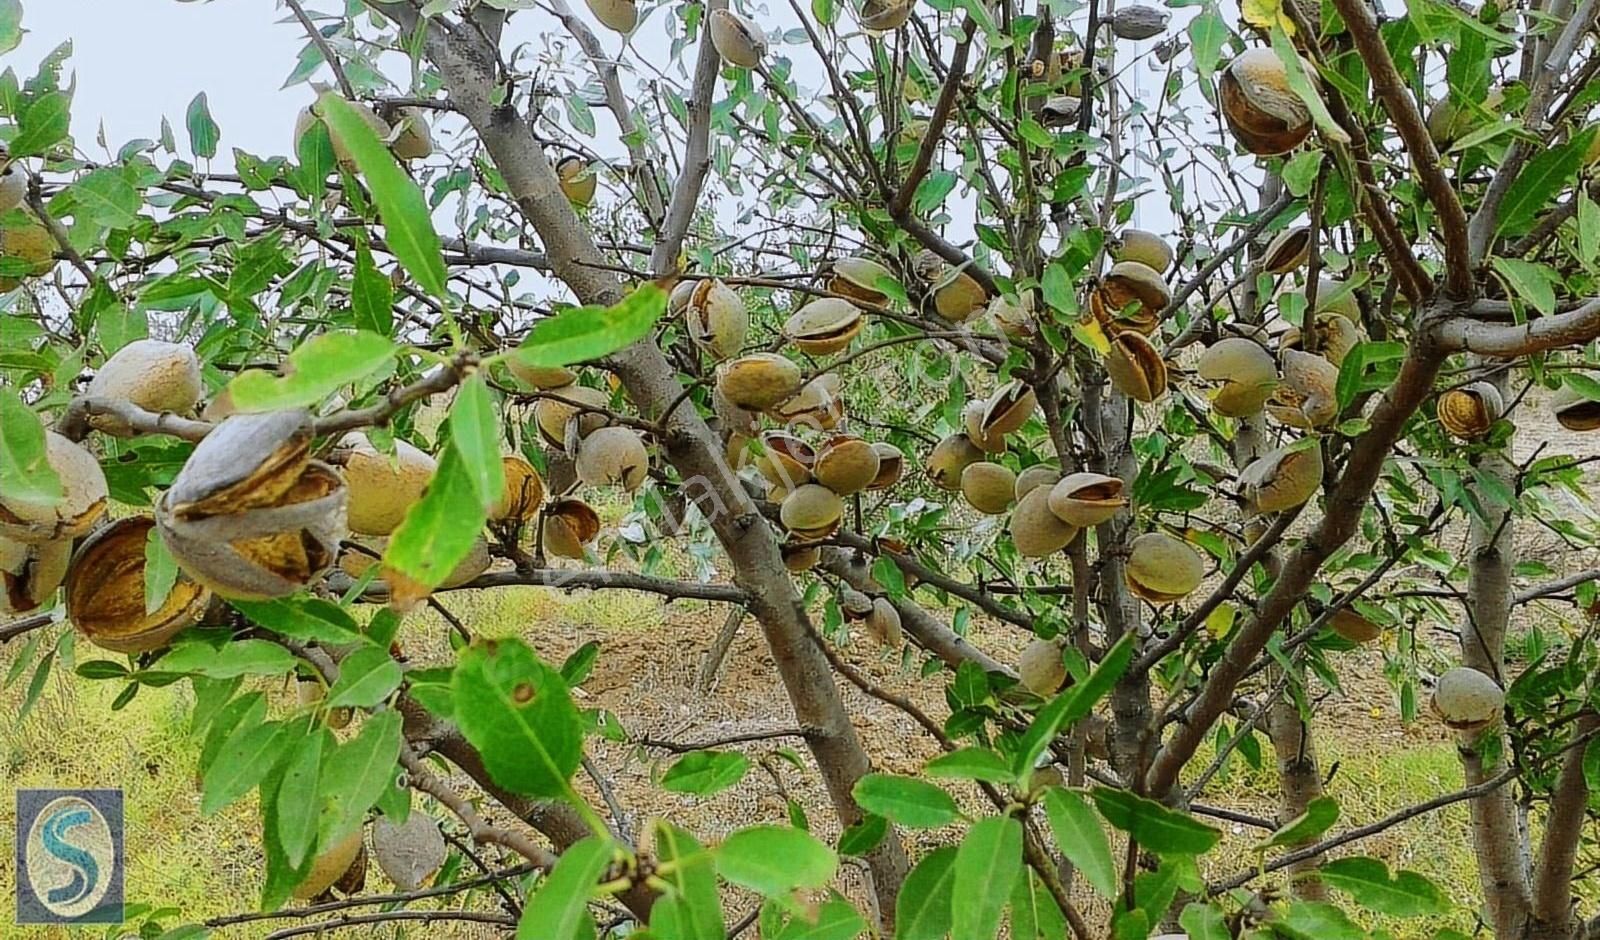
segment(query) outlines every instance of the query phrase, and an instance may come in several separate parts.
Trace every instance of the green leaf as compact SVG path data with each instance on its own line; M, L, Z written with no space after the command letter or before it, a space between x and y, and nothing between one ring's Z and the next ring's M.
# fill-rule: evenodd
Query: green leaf
M402 740L402 718L397 710L385 710L366 716L355 738L333 749L325 748L321 776L318 833L319 845L332 845L362 824L367 812L377 801L395 778Z
M1565 144L1538 153L1528 161L1507 189L1500 205L1495 234L1518 234L1527 230L1535 218L1556 195L1572 183L1581 167L1590 142L1597 130L1590 128L1577 134Z
M300 597L265 601L230 600L229 604L246 616L250 621L270 631L293 639L335 644L351 644L360 641L360 628L345 610L332 602L318 598Z
M868 928L862 917L848 901L836 897L825 902L812 918L797 912L782 929L771 935L774 940L852 940Z
M673 863L669 871L659 875L667 887L651 910L650 931L662 940L725 940L726 933L716 875L714 856L687 832L665 821L656 821L654 842L660 861Z
M1446 913L1452 907L1443 892L1429 880L1416 872L1401 870L1392 875L1383 861L1369 857L1347 857L1328 862L1319 869L1319 877L1329 886L1347 893L1361 906L1378 913L1396 917L1411 917Z
M1216 10L1209 7L1190 21L1187 30L1190 39L1192 60L1203 83L1209 84L1220 58L1221 52L1230 32L1226 22Z
M475 643L462 653L451 680L457 722L470 742L482 753L486 768L496 783L517 793L550 798L575 798L569 779L582 760L583 723L560 674L543 663L525 643L514 638Z
M1179 926L1187 933L1189 940L1232 940L1232 935L1221 912L1212 905L1200 903L1190 903L1185 906L1179 918Z
M1512 290L1541 313L1548 315L1555 313L1555 285L1560 282L1560 276L1547 265L1517 259L1497 257L1492 259L1492 265Z
M743 753L712 751L708 750L688 753L665 772L661 780L661 786L668 791L705 796L719 792L739 782L750 768L750 761Z
M864 856L880 845L889 832L889 822L884 817L868 813L864 815L860 821L848 827L841 833L838 850L841 855L854 856Z
M959 181L959 176L950 170L940 170L927 175L917 187L913 200L913 209L920 215L930 214L943 205L945 200L953 190Z
M285 764L283 782L279 789L276 814L278 838L290 865L298 867L314 847L317 831L319 801L317 796L325 744L332 740L331 732L319 725L307 735L291 743L292 749Z
M1586 189L1581 189L1578 194L1577 225L1579 250L1581 258L1590 259L1590 265L1596 259L1600 259L1600 207L1589 196Z
M897 824L913 828L934 828L948 824L959 817L960 812L953 798L945 791L936 785L920 779L879 773L869 773L858 779L852 791L855 800L865 811L882 816Z
M733 832L716 850L717 867L722 877L731 883L754 891L766 897L779 898L796 889L821 887L831 881L837 868L837 857L830 848L805 831L788 827L760 825Z
M1158 854L1200 855L1211 850L1221 838L1221 831L1196 820L1188 814L1168 808L1160 803L1125 791L1097 786L1093 791L1093 798L1102 816L1112 825L1128 833L1141 846Z
M1059 907L1038 876L1031 870L1025 870L1016 881L1011 900L1012 940L1063 940L1066 935L1066 920Z
M666 309L667 293L653 282L641 285L620 302L608 308L590 306L567 309L537 322L520 345L510 353L524 364L533 367L549 367L569 365L602 357L625 347L645 337Z
M338 388L364 378L392 359L396 346L386 337L375 333L359 331L334 331L317 336L295 349L289 356L285 375L280 376L262 369L245 370L227 386L227 393L238 411L248 413L272 411L314 405Z
M0 0L0 55L12 51L21 43L24 31L21 27L23 8L20 0Z
M500 500L504 489L503 463L499 449L500 419L483 374L480 370L468 377L459 387L450 415L451 444L457 451L474 488L486 509Z
M609 839L591 836L569 846L529 901L518 924L516 940L563 940L593 933L594 927L587 908L590 896L611 861L614 847Z
M203 641L192 641L178 645L157 661L155 668L160 671L197 674L213 678L228 678L247 675L281 675L293 671L298 661L292 653L277 644L261 639L245 639L226 642L219 649Z
M289 897L294 887L302 882L309 873L314 858L309 855L298 865L290 865L278 835L279 827L277 817L279 797L282 792L283 771L280 766L268 774L260 783L261 832L266 864L261 897L262 910L272 910L283 904Z
M8 501L21 502L47 507L59 503L64 497L58 474L47 461L45 429L36 415L23 403L15 390L9 387L0 387L0 489L6 493Z
M442 450L436 469L421 500L411 506L401 524L392 535L383 555L383 564L392 571L389 577L391 588L397 594L405 589L394 576L394 571L426 592L442 583L471 549L483 527L486 516L485 506L454 442Z
M941 940L951 929L953 917L954 864L958 850L956 846L947 846L936 849L922 858L906 877L896 902L895 920L896 940Z
M1119 879L1108 838L1094 810L1082 794L1052 787L1045 795L1046 813L1058 847L1062 853L1084 876L1087 881L1105 898L1114 899L1119 891Z
M1293 196L1304 197L1310 193L1316 179L1320 176L1325 153L1320 150L1310 150L1296 154L1285 163L1282 173L1285 185Z
M191 102L187 109L186 122L192 151L197 158L211 159L216 156L221 131L209 112L207 93L201 92Z
M19 117L17 135L13 138L9 148L10 158L42 155L67 136L70 124L71 98L66 92L53 91L36 98Z
M1100 663L1084 682L1074 684L1041 709L1022 737L1012 761L1013 772L1019 780L1031 773L1049 743L1064 728L1087 716L1101 699L1110 692L1133 660L1133 634L1127 634L1109 649Z
M400 166L393 155L352 105L334 93L328 91L319 98L318 108L333 137L343 144L359 169L371 192L385 230L385 240L390 250L420 287L438 300L448 300L447 275L440 242L422 191Z
M177 563L168 550L156 527L152 527L147 534L144 556L143 581L145 614L150 614L160 609L165 602L177 578L178 572Z
M1270 29L1271 46L1286 69L1286 76L1290 89L1306 104L1317 126L1324 136L1331 140L1348 144L1350 140L1348 133L1332 118L1319 91L1305 72L1304 63L1279 22L1275 22Z
M1058 260L1050 263L1045 271L1042 283L1043 299L1050 308L1061 313L1072 314L1077 313L1076 288L1072 281L1072 277L1065 264Z
M1299 901L1290 904L1286 911L1273 923L1275 933L1293 940L1366 940L1368 933L1354 923L1343 911L1331 904Z
M1314 799L1308 803L1306 811L1280 828L1256 847L1258 851L1280 846L1293 846L1308 842L1328 831L1340 816L1340 806L1334 797L1323 796Z
M367 646L354 651L341 662L339 676L328 693L327 707L351 707L370 708L387 698L400 684L402 677L401 669L385 648Z
M294 740L291 725L283 722L242 723L227 737L203 775L201 783L202 795L201 808L204 815L212 815L245 795L273 770Z
M394 289L390 279L377 269L370 250L363 242L358 247L351 291L352 312L357 328L384 336L390 335L393 329L393 314L392 310Z
M1011 783L1018 779L1009 766L993 749L979 747L967 747L937 757L929 761L925 767L925 774L935 778L980 780L995 783Z
M961 842L953 863L952 895L961 900L953 906L951 940L992 940L998 932L1003 912L1022 869L1022 851L1023 833L1021 823L1013 817L998 816L983 818L973 825Z
M1600 739L1590 740L1585 749L1582 765L1583 774L1588 790L1592 793L1600 793Z
M67 190L92 222L110 228L118 229L130 227L136 221L141 202L139 193L120 171L109 168L102 168L82 177Z
M1369 374L1369 367L1395 361L1406 356L1407 346L1399 341L1359 342L1346 356L1341 365L1336 385L1336 397L1341 411L1347 408L1362 391L1386 387L1389 379L1386 371Z

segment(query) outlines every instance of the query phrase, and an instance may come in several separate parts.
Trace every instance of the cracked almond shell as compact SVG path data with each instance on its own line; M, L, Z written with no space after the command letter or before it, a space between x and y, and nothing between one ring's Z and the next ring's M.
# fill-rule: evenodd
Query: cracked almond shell
M1193 592L1204 578L1204 562L1198 552L1186 542L1161 532L1150 532L1140 536L1131 543L1125 569L1125 581L1134 594L1154 604L1167 604L1178 600Z
M750 320L747 307L737 292L718 279L711 278L692 283L683 310L688 332L696 345L718 362L737 355L744 345L748 335Z
M396 439L394 455L378 451L363 432L352 432L340 443L349 450L343 466L343 473L348 490L348 521L351 531L363 535L384 536L398 528L410 507L420 501L437 468L437 462L432 456L403 440Z
M998 331L1012 341L1025 344L1038 334L1038 323L1032 312L1033 296L1031 292L1024 292L1016 303L1002 295L997 296L989 303L988 316L991 322Z
M758 66L766 51L766 42L758 28L749 20L727 9L719 9L711 13L709 29L713 45L723 60L735 66L752 69Z
M540 390L554 390L573 385L577 379L577 374L566 367L532 366L524 364L513 354L505 360L508 371L520 382L532 388Z
M1032 388L1016 379L998 388L985 402L981 425L985 434L1007 435L1019 430L1038 408L1037 396Z
M1505 693L1493 678L1482 672L1468 667L1454 667L1439 677L1430 701L1430 710L1447 726L1458 731L1475 731L1490 725L1501 715L1505 702Z
M1060 519L1049 508L1049 490L1038 486L1019 500L1011 518L1009 530L1016 550L1024 557L1043 557L1065 548L1078 534L1080 529Z
M1464 441L1476 440L1486 435L1503 411L1503 400L1497 387L1489 382L1479 381L1460 388L1449 390L1440 395L1437 405L1437 415L1442 426L1453 436Z
M86 534L105 513L108 495L107 481L98 460L86 448L53 431L45 430L45 458L59 479L63 498L54 504L35 503L19 497L0 494L0 537L31 544L74 538Z
M1152 232L1139 229L1125 229L1119 234L1117 243L1109 251L1116 262L1132 262L1142 264L1151 269L1159 275L1169 269L1175 259L1174 251L1166 239Z
M793 573L802 573L816 567L820 562L820 546L812 544L784 542L780 547L780 553L784 564L787 570Z
M646 480L649 464L648 453L643 440L637 431L625 427L605 427L590 434L580 443L575 463L577 476L584 483L591 486L621 486L627 493L636 490Z
M1285 446L1274 450L1254 460L1241 471L1238 479L1241 492L1251 510L1259 514L1278 512L1300 506L1312 498L1321 487L1324 475L1323 455L1320 444L1314 438L1310 447Z
M843 513L843 503L839 496L821 484L809 483L794 488L783 501L780 507L780 520L785 529L798 541L817 541L828 537L838 529Z
M1591 400L1576 388L1570 385L1563 385L1553 396L1551 406L1554 415L1561 426L1571 431L1589 431L1600 429L1600 401Z
M865 324L863 312L850 301L831 297L812 300L797 310L786 322L782 334L799 349L811 355L826 355L842 351L858 336Z
M1338 313L1323 311L1315 316L1317 347L1317 352L1336 366L1341 365L1350 351L1364 339L1363 331L1355 322ZM1288 349L1302 349L1302 329L1292 326L1279 337L1278 344L1280 351Z
M772 353L758 353L725 362L717 369L717 388L727 400L738 407L753 411L764 412L793 397L801 388L801 370L796 363L783 356Z
M1336 391L1339 368L1322 356L1290 348L1282 353L1282 379L1271 395L1266 408L1274 418L1292 427L1308 429L1325 425L1336 417L1338 409Z
M559 187L568 200L575 206L582 208L588 207L593 201L597 188L597 177L585 161L574 155L568 155L561 158L555 166Z
M768 416L781 423L790 424L798 423L819 430L830 430L837 426L844 416L844 404L842 396L842 381L837 373L829 372L818 376L805 384L793 397L775 406L768 411Z
M1043 698L1054 696L1064 685L1068 675L1062 653L1062 647L1054 640L1036 638L1025 646L1019 656L1017 670L1020 683L1030 691Z
M1117 477L1085 471L1071 474L1057 481L1049 491L1048 504L1051 511L1063 521L1078 527L1086 527L1098 525L1111 519L1129 503L1124 494L1124 482Z
M880 305L887 303L890 298L876 286L884 279L895 280L893 272L885 266L870 259L858 257L847 257L836 260L831 267L831 276L827 286L830 291L867 304Z
M932 482L941 489L952 492L959 490L961 475L967 466L984 458L984 453L963 433L954 433L940 440L931 451L927 460L927 471Z
M968 465L963 471L961 477L961 492L969 504L978 512L990 515L998 515L1005 512L1012 503L1015 491L1016 477L1013 471L1003 465L987 461L980 461Z
M161 605L156 611L147 613L145 587L146 544L155 520L144 515L120 519L101 529L84 541L73 558L71 571L66 580L67 615L77 630L96 646L121 653L144 653L164 647L180 631L200 621L212 597L212 592L180 572Z
M546 512L542 531L542 546L546 552L560 557L582 560L585 556L584 547L593 541L598 535L600 528L599 516L593 508L579 498L563 498L552 503Z
M21 207L26 200L28 182L26 173L20 169L19 164L8 163L0 173L0 215L7 214Z
M83 392L87 397L129 402L148 411L190 414L198 403L203 391L200 365L193 348L187 345L144 339L128 343L107 359Z
M984 428L983 417L987 408L987 402L983 400L972 400L965 405L962 412L962 420L967 438L982 451L988 454L997 454L1005 451L1007 447L1005 437L1002 433L988 431Z
M1054 486L1062 477L1061 472L1055 468L1045 464L1036 464L1022 470L1017 476L1014 491L1015 499L1019 501L1029 492L1041 486Z
M19 614L33 611L50 601L66 576L73 552L71 539L64 539L31 544L0 538L0 608L0 614Z
M878 471L872 482L865 488L870 491L878 491L892 488L901 478L904 471L905 456L900 448L890 442L874 442L872 446L878 457Z
M1278 234L1269 244L1262 257L1262 267L1266 272L1277 275L1286 274L1306 264L1309 260L1311 241L1311 230L1309 226L1302 225L1286 229Z
M841 435L828 440L817 452L812 471L814 479L840 496L847 496L867 488L877 478L880 467L878 452L871 443L851 435Z
M535 422L545 443L561 450L566 450L568 435L568 424L575 419L577 423L577 436L579 441L608 423L608 417L604 410L610 407L610 395L601 389L578 385L570 385L550 392L536 401L534 407Z
M762 434L760 440L762 451L753 460L757 469L770 484L790 489L812 481L817 452L808 442L792 434L781 431L769 431Z
M1110 338L1110 351L1106 354L1105 367L1108 377L1115 388L1134 400L1147 403L1152 402L1164 395L1167 389L1168 377L1167 367L1158 350L1141 334L1134 332L1122 332Z
M545 484L537 470L525 459L517 455L507 455L502 458L504 486L501 496L489 510L488 519L496 522L513 520L522 524L531 523L536 517L545 497Z
M1091 312L1112 332L1131 330L1149 336L1159 325L1159 318L1171 299L1170 289L1158 271L1138 261L1121 261L1113 265L1091 297Z
M1287 68L1271 48L1258 47L1247 50L1236 57L1223 69L1219 83L1219 95L1224 116L1236 139L1248 152L1261 156L1279 155L1291 151L1306 139L1312 128L1312 118L1308 108L1289 86Z

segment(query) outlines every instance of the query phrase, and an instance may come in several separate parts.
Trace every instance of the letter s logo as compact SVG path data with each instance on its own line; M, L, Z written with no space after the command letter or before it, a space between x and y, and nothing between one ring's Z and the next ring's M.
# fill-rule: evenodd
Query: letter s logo
M111 885L110 875L116 862L115 848L109 823L98 808L78 796L62 796L48 803L34 819L28 835L25 854L25 874L34 895L42 905L59 918L76 918L93 911L105 896Z

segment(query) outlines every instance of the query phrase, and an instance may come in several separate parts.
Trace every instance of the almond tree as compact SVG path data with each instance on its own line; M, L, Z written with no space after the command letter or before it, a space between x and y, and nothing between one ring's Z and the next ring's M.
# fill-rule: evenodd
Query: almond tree
M461 919L536 937L607 932L708 939L755 926L766 937L1365 937L1451 920L1503 939L1600 937L1592 886L1600 769L1593 512L1582 474L1596 458L1515 433L1544 410L1573 432L1600 428L1596 78L1596 0L1517 8L1272 2L1166 8L967 2L638 6L625 0L366 0L282 5L307 42L290 84L325 80L278 157L233 151L231 173L214 168L224 134L198 95L184 124L97 157L71 136L67 50L0 78L8 161L0 183L0 274L6 278L0 550L11 622L0 629L31 706L54 668L140 690L186 686L205 742L199 773L207 811L259 792L264 865L261 910L176 929L176 936L294 917L276 936L389 922ZM518 585L642 592L727 608L707 673L745 620L758 625L793 710L793 728L696 743L655 741L575 702L597 648L549 664L537 634L491 642L450 610L450 593ZM1466 786L1375 820L1340 820L1310 723L1341 679L1382 659L1406 721L1441 722L1457 740ZM584 742L598 734L677 754L661 785L692 794L757 784L739 747L795 734L836 818L740 821L694 833L665 816L636 833ZM1362 840L1463 801L1470 807L1479 896L1454 900L1425 877L1361 854ZM915 777L879 773L852 720L846 686L908 714L940 753ZM1270 820L1228 808L1221 773L1266 741L1275 756L1281 806ZM945 691L946 715L885 688L858 665L866 647ZM451 662L413 663L403 653L424 604L452 627ZM1229 871L1215 819L1260 830L1260 864ZM620 538L587 500L608 490L629 499L647 537ZM1572 549L1570 565L1516 558L1516 535L1539 527ZM959 836L919 856L904 833L949 826ZM840 856L861 860L870 889L840 894ZM1520 609L1538 613L1516 636L1535 655L1513 666L1506 644ZM982 647L1007 630L1028 641L1015 663ZM362 892L368 853L401 893ZM262 680L294 675L302 695L285 706ZM467 908L432 903L483 886L495 891Z

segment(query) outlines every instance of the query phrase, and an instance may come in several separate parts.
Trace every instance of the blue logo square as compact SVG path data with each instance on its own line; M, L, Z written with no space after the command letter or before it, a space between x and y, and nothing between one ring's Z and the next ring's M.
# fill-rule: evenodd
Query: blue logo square
M124 803L121 789L19 789L16 794L15 870L17 874L17 924L120 924L124 921Z

